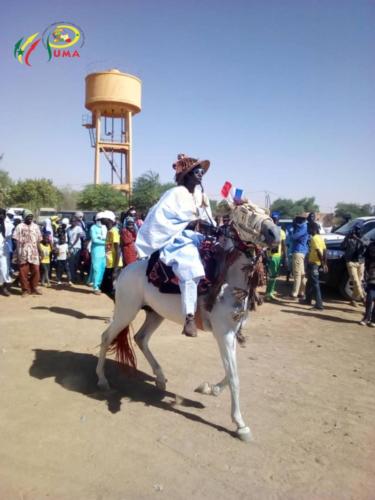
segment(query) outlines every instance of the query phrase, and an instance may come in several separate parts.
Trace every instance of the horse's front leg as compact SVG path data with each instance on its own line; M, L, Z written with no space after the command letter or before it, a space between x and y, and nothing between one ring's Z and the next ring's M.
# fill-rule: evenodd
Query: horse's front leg
M242 417L240 409L239 392L240 387L237 367L236 354L236 335L234 330L232 329L226 332L220 331L214 333L218 343L231 394L231 414L233 422L237 425L237 434L240 439L244 441L250 441L252 438L251 430L245 423Z

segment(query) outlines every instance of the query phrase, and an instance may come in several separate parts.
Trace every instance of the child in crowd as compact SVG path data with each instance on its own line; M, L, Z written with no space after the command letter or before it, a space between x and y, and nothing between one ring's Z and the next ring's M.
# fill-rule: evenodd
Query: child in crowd
M40 256L41 278L41 285L49 287L50 283L49 277L51 257L52 248L50 240L51 238L51 232L46 230L43 234L42 240L40 244Z
M65 270L68 280L69 284L71 285L71 276L70 269L68 261L68 245L66 241L66 237L65 233L60 233L59 237L58 242L55 246L56 259L57 265L56 278L57 276L57 284L60 285L61 283L63 273Z
M365 314L360 324L364 326L367 325L371 327L375 327L375 242L371 242L367 248L364 255L365 259L366 294L365 309Z

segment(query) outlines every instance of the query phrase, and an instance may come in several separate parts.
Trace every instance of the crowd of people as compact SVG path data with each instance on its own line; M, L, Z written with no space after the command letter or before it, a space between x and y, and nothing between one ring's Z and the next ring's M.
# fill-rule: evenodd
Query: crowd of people
M268 250L266 254L266 262L268 278L265 299L270 302L276 299L275 290L277 277L282 265L286 273L288 282L293 275L293 284L290 294L290 298L318 310L324 310L319 278L320 272L328 273L326 245L324 239L320 234L320 227L316 220L316 213L302 213L294 218L293 223L289 230L281 228L281 241L278 249L272 252ZM375 242L366 243L361 239L360 226L354 226L353 230L346 236L342 244L347 271L353 285L353 294L351 305L357 307L358 303L365 305L365 312L360 324L375 327ZM278 214L271 214L275 223L279 224Z
M135 209L132 207L118 217L110 210L98 212L91 224L86 223L82 212L77 211L71 219L54 216L46 219L39 226L34 220L34 214L28 209L24 210L21 219L11 210L0 209L0 288L4 296L11 296L11 285L20 285L22 297L42 294L40 287L50 287L53 278L57 286L64 284L70 285L84 283L92 287L95 294L106 293L112 297L114 292L113 283L119 269L137 260L135 241L137 232L143 221L137 214Z
M11 286L19 284L22 296L42 294L40 286L50 287L53 279L55 285L84 283L92 287L93 293L98 295L103 292L114 298L114 281L122 267L150 254L155 242L147 239L155 238L155 233L147 228L151 219L161 212L154 209L136 245L137 234L144 221L138 216L135 207L131 208L117 217L112 211L106 210L97 213L91 225L86 222L82 212L77 212L70 219L53 216L39 225L35 223L33 213L25 208L21 220L10 210L0 209L0 288L4 296L11 296ZM264 256L267 272L266 301L274 301L276 297L276 284L281 268L285 270L288 283L292 274L293 280L290 292L290 298L319 311L324 309L319 279L320 272L327 272L327 256L326 247L314 214L302 213L295 217L290 228L281 228L281 240L278 248L266 251ZM355 226L342 243L348 273L353 284L353 297L351 303L354 307L361 303L365 304L365 312L360 324L375 327L375 243L366 244L361 240L359 228ZM273 221L279 225L279 214L272 214ZM226 225L230 220L222 220L221 224ZM190 310L186 313L191 320L192 314ZM184 296L189 294L186 290L182 290ZM188 279L182 281L189 284Z

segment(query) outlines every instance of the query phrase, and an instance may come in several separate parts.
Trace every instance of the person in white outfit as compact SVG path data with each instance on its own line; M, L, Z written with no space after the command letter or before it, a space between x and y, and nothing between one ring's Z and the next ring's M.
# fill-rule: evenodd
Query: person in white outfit
M10 257L11 239L12 235L13 225L10 220L6 217L6 213L5 209L1 208L0 211L0 288L2 292L5 296L10 296L10 291L9 289L11 281L10 272Z
M137 233L136 246L140 257L148 257L159 249L161 261L172 268L179 281L182 303L182 310L185 317L185 325L182 333L188 336L197 336L197 331L194 318L197 305L197 286L200 280L205 275L198 248L203 239L203 235L190 229L196 225L197 221L202 221L214 225L209 200L203 190L202 179L211 164L208 160L199 160L181 154L173 165L177 186L166 191L156 205L151 209L144 222Z

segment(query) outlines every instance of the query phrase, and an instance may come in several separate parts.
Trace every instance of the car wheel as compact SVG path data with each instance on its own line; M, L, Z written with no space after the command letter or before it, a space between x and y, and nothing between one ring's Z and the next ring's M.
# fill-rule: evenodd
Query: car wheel
M348 300L352 300L353 298L353 284L348 275L346 274L345 274L340 282L339 286L339 290L342 297Z

